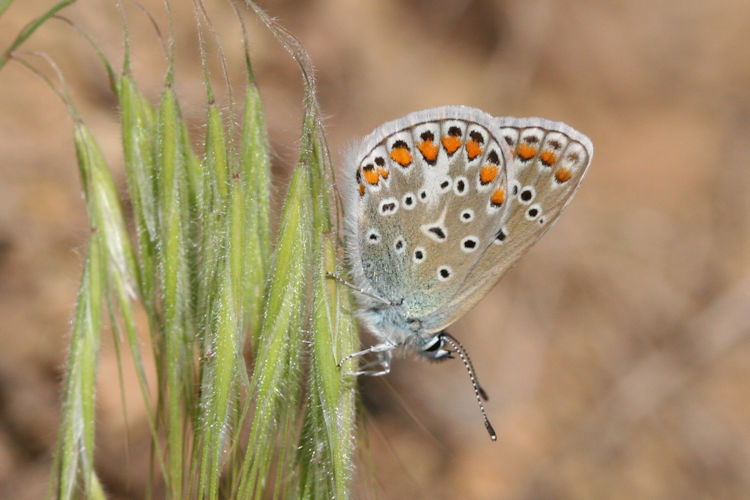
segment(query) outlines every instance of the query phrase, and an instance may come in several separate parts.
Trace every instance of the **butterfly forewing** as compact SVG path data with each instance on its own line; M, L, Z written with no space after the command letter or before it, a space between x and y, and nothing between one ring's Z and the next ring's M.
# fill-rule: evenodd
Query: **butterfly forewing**
M356 172L356 206L358 222L356 227L355 264L360 261L363 278L376 294L395 303L401 303L409 317L429 322L463 287L466 279L505 222L509 197L507 169L509 151L491 117L476 110L459 109L458 116L450 116L450 108L438 108L430 114L418 113L399 121L400 128L386 123L381 134L360 156Z
M502 139L510 147L512 159L508 166L508 184L509 194L507 219L497 232L491 245L487 247L468 275L461 290L445 303L442 313L431 316L429 328L441 329L454 321L478 302L497 281L549 228L557 219L576 191L589 166L593 153L593 146L587 137L562 123L536 118L497 118L497 124L501 131Z

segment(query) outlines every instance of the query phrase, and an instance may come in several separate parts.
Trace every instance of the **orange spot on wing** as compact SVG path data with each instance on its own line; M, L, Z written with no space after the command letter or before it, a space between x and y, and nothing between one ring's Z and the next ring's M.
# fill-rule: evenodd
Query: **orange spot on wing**
M534 157L537 152L537 148L529 145L530 144L523 143L518 146L517 151L518 156L524 160L528 160Z
M498 206L502 205L504 201L505 197L505 193L503 189L499 188L494 191L490 200L493 205Z
M569 169L564 167L560 167L555 173L555 178L557 182L562 183L568 181L572 176L572 170Z
M380 168L378 169L378 173L383 179L387 179L389 175L389 170L388 170L384 168Z
M557 160L557 156L552 151L546 150L541 153L540 157L541 161L544 165L549 166L553 165L556 161Z
M465 146L469 160L472 160L481 154L482 150L480 144L476 141L471 140L467 141Z
M496 177L499 170L499 167L495 165L489 164L482 167L480 171L480 180L482 184L487 184L495 180Z
M378 184L379 180L379 176L375 169L371 167L370 168L364 167L362 172L365 179L369 184L374 185Z
M363 196L365 193L365 188L364 184L359 184L359 192L360 196Z
M451 155L461 146L462 142L460 138L456 136L443 136L441 141L448 154Z
M401 166L406 167L411 164L412 160L412 156L406 147L397 147L392 150L390 154L392 160L400 164Z
M433 162L437 159L439 148L431 139L427 139L422 142L418 145L418 148L424 157L428 161Z

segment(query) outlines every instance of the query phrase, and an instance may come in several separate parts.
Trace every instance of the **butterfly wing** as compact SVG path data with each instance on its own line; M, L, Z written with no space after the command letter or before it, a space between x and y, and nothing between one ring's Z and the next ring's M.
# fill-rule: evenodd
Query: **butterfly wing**
M593 146L589 138L563 123L537 118L521 118L502 117L495 119L503 140L510 147L512 158L508 167L508 184L509 194L507 218L467 276L460 290L442 307L440 312L431 316L424 326L433 331L441 330L453 322L477 303L502 276L554 223L575 194L590 164L593 154Z
M345 187L350 267L356 284L371 293L400 305L407 318L428 321L440 311L449 299L459 293L469 272L476 268L482 255L506 219L508 193L507 172L510 150L503 141L495 119L482 111L466 107L450 106L413 113L399 120L385 124L366 138L354 156L356 175L348 174L356 182Z

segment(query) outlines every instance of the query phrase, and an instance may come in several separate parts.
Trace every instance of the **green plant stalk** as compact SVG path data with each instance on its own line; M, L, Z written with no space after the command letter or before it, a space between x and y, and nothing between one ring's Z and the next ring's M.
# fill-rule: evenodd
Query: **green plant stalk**
M115 185L102 153L89 129L81 123L77 123L74 128L74 139L82 181L87 202L89 214L93 224L101 234L107 257L106 262L110 277L125 289L130 297L135 298L139 273L136 258L130 240L120 202Z
M246 228L245 255L246 263L244 268L242 289L244 303L248 308L247 320L242 328L251 327L253 332L252 345L256 345L262 317L264 294L268 268L270 264L270 211L269 207L270 163L268 153L268 139L260 94L256 85L251 81L247 87L242 136L240 159L240 178L244 186L246 209Z
M356 339L356 333L347 291L340 292L328 278L326 272L342 275L335 268L335 252L328 235L331 229L328 187L333 183L333 175L321 126L311 80L306 80L305 116L303 129L302 154L307 156L312 197L314 264L316 268L314 289L311 345L312 349L312 362L310 366L308 402L299 452L296 458L300 477L300 493L304 496L319 498L347 498L351 465L353 425L355 415L353 382L344 377L335 360L344 353L353 352Z
M334 490L337 498L346 498L348 494L354 442L353 437L356 418L355 397L355 379L343 375L344 371L353 370L354 359L343 369L337 365L339 359L356 350L358 339L356 321L352 315L353 309L350 291L334 280L328 278L328 271L342 276L342 270L336 268L336 257L334 245L328 237L323 240L323 262L318 278L318 295L321 299L320 310L324 315L316 314L313 348L314 362L317 366L315 373L319 375L321 403L333 473ZM330 302L327 309L323 299L330 294Z
M76 122L74 129L74 139L89 215L92 225L96 230L95 236L101 244L102 258L102 266L106 273L105 297L112 291L117 299L116 305L108 301L111 316L115 317L115 308L120 312L134 359L142 392L146 402L152 433L156 435L155 426L148 402L148 393L145 374L140 357L134 320L130 300L135 297L138 274L137 262L130 241L116 188L102 153L88 128L80 122ZM116 319L113 319L113 328L117 327ZM95 420L90 424L93 429Z
M245 202L244 186L237 173L232 178L228 219L227 249L229 261L229 271L233 294L233 308L236 313L239 327L242 332L242 327L246 322L245 317L247 309L242 291L244 284L243 279L247 265L246 252L246 240L247 236L246 225L247 212ZM242 350L242 338L237 338L238 349Z
M205 426L203 445L204 449L201 458L201 468L198 497L216 499L219 495L219 481L222 468L221 458L227 431L226 426L230 405L233 394L237 356L238 321L234 305L232 286L231 266L225 265L222 273L219 294L217 298L215 327L211 333L211 342L212 348L211 367L204 372L207 382L203 385L206 399L202 421Z
M183 476L183 446L184 430L183 414L187 411L183 395L183 378L186 374L186 366L191 361L187 359L184 336L184 288L186 282L183 252L185 245L182 229L181 218L180 181L179 177L183 159L179 139L178 111L176 97L170 87L163 92L159 109L158 122L159 198L161 209L161 231L162 235L160 260L163 267L162 275L165 345L163 360L166 364L167 418L167 439L169 479L168 487L169 495L174 498L182 498Z
M274 456L277 473L273 497L288 495L289 476L297 471L290 466L297 445L303 340L312 341L309 406L304 425L311 460L301 468L302 485L291 490L346 499L348 491L354 412L353 383L342 378L334 360L353 350L355 335L348 293L326 278L325 271L333 269L331 243L322 236L330 230L328 190L331 180L314 94L311 67L301 46L292 46L276 24L271 28L298 61L306 78L306 111L301 159L290 183L273 263L270 258L268 142L258 88L251 82L247 90L240 156L230 161L219 109L211 102L207 122L206 154L203 165L193 153L171 84L165 89L157 112L146 100L128 75L118 80L117 91L121 101L126 174L135 217L139 262L132 251L114 187L104 161L87 150L88 159L98 167L81 173L99 248L102 272L99 299L108 289L114 292L144 393L146 389L129 296L135 289L146 305L157 364L159 405L151 433L159 455L156 425L165 426L167 456L159 461L170 497L182 498L188 489L202 497L218 498L225 447L236 449L240 426L235 427L241 382L256 405L245 455L231 488L245 497L265 495ZM251 325L256 357L251 380L247 380L242 352L242 334ZM86 487L91 498L104 495L94 473L92 448ZM307 334L309 290L314 290L312 331ZM200 378L193 377L193 352L201 352ZM201 405L194 404L196 380L201 380ZM185 475L188 470L200 471L196 480ZM93 445L93 405L90 432ZM268 270L272 263L274 272L270 280ZM185 465L192 451L195 460Z
M53 471L54 477L52 483L56 484L56 499L70 499L75 495L78 474L82 474L85 493L92 491L93 475L96 371L98 361L100 342L103 290L105 279L103 268L101 242L95 231L91 237L80 286L65 380L63 395L63 408Z
M270 264L269 195L270 163L268 157L268 147L266 130L260 98L257 88L252 81L248 84L241 136L241 150L233 165L230 218L232 229L229 247L232 265L233 286L236 307L242 309L240 331L244 335L251 327L254 338L259 335L265 296L265 286ZM241 398L240 390L250 393L250 384L243 354L245 344L256 345L243 335L238 337L237 366L243 368L237 371L237 393L229 425L233 429L242 429L250 408L250 397ZM243 456L238 432L230 446L231 460L231 469L225 480L229 487L237 483Z
M155 152L154 135L156 124L153 108L144 98L131 77L125 76L120 78L117 85L120 108L122 140L129 197L133 207L140 262L140 275L139 292L150 318L154 317L157 306L155 286L157 279L156 259L158 236L158 210L156 198ZM157 325L152 325L153 331L158 331Z
M14 0L0 0L0 17L9 6L13 1Z
M221 260L225 251L220 243L226 240L226 213L228 209L228 163L223 125L217 106L209 105L205 146L206 154L201 166L203 183L201 196L202 204L201 262L200 269L199 309L204 317L199 318L200 330L204 336L211 327L212 308L214 304L212 294L220 284L220 272Z
M296 437L295 429L298 417L297 412L297 408L299 401L299 390L295 390L287 401L287 408L282 413L279 426L278 455L276 462L275 480L273 486L273 492L271 498L275 500L286 496L287 486L292 482L286 474L290 473L292 463L291 462L296 446ZM260 495L268 493L260 489L256 491L256 498L260 498ZM293 411L288 410L292 407Z
M260 496L269 469L278 428L276 422L282 421L282 406L289 409L298 391L301 332L303 327L309 264L310 234L309 178L305 167L299 163L293 175L282 214L273 275L267 299L265 319L262 326L251 382L251 387L256 405L245 457L242 467L238 496L245 498Z
M200 245L202 226L202 216L204 212L203 197L203 174L200 160L191 147L186 122L180 120L180 141L182 145L183 160L186 171L186 181L184 186L187 210L183 210L183 222L188 241L192 243L186 249L186 254L190 294L188 306L190 317L188 321L200 332L200 326L204 319L203 315L204 311L200 306L200 294L202 274L202 254Z
M302 496L317 498L348 498L351 463L354 443L353 434L356 412L354 401L354 380L341 374L343 370L337 366L337 360L347 353L353 352L356 345L356 330L348 291L327 276L327 272L341 274L336 270L334 245L329 237L323 237L322 257L316 273L312 334L312 360L310 372L310 388L304 434L298 462L301 472Z
M132 77L126 75L119 79L116 87L120 105L122 141L124 154L126 179L135 221L140 263L139 294L146 310L151 333L152 351L155 361L160 359L160 346L163 342L159 309L160 302L157 292L158 273L159 211L156 196L155 134L157 126L155 110L140 91ZM146 378L137 338L134 328L130 304L120 297L120 308L124 321L131 353L137 371L139 383L146 408L153 443L159 442L156 418L153 412ZM168 483L166 463L160 446L154 446L156 459L165 481ZM157 380L162 382L164 371L161 364L157 363Z
M321 133L316 118L313 114L310 119L311 134L311 152L312 158L310 172L311 189L314 194L313 201L313 210L315 229L315 241L317 252L319 252L321 247L321 236L331 231L330 214L330 208L328 187L332 184L332 180L329 174L326 158L323 154L325 146L323 142L324 140L319 134Z
M214 320L211 328L207 333L206 343L211 353L209 365L204 372L203 395L205 402L201 405L204 412L202 421L205 426L198 492L198 498L218 498L220 476L222 468L221 458L225 445L230 408L236 395L238 371L246 369L244 363L239 363L242 344L240 327L244 308L233 290L240 290L243 262L244 218L245 214L244 197L240 181L236 176L232 182L230 194L231 201L227 228L226 243L220 246L228 255L222 255L222 263L218 284L216 303L213 307Z
M116 305L108 301L113 328L117 328L116 312L119 311L125 330L127 340L133 359L153 438L157 438L156 424L150 402L150 394L141 355L131 302L136 293L136 284L139 280L139 269L126 227L124 216L115 185L103 156L88 128L78 122L75 127L75 140L90 217L94 225L99 229L98 234L106 250L105 266L108 271L108 289L115 295ZM157 450L157 458L163 467L163 459ZM115 343L119 339L115 335Z
M320 412L316 411L309 405L306 413L301 434L302 445L297 457L298 472L297 495L298 498L331 498L331 495L325 495L331 490L327 486L325 481L315 473L320 469L311 467L307 465L315 462L320 454L320 449L314 445L321 442L318 438L319 433L315 433L322 425L319 419ZM314 382L311 382L309 389L311 393L318 390ZM314 401L309 401L308 405L314 404Z
M22 45L40 26L59 11L75 2L77 0L62 0L56 4L43 14L26 25L6 50L0 54L0 71L11 57L12 52ZM11 2L5 1L0 4L0 16Z
M219 203L224 203L228 199L229 191L229 169L227 153L226 137L220 112L215 104L210 104L208 110L206 146L206 166L211 169L212 176L219 199Z

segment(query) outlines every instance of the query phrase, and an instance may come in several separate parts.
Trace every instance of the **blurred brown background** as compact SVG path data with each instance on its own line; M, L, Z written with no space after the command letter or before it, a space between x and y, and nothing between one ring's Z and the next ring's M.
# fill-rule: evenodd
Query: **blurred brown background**
M750 124L750 3L743 1L513 1L269 0L261 4L302 40L317 66L320 99L335 160L351 141L385 121L418 109L445 104L468 104L497 115L540 116L567 122L590 136L595 144L594 163L577 197L556 226L478 306L450 329L466 346L491 397L487 409L501 439L493 445L486 436L464 369L458 361L437 365L398 359L390 377L361 380L368 432L355 476L354 498L529 498L746 498L750 492ZM59 390L87 227L66 110L41 81L15 63L0 73L0 497L39 498L45 494L57 424ZM97 448L98 470L113 499L142 496L149 439L133 376L125 367L127 412L123 412L111 339L106 339L102 357ZM60 64L76 102L110 160L120 187L124 188L116 107L98 60L84 41L61 22L50 22L23 48L47 51ZM255 68L265 102L274 154L275 198L281 197L296 153L301 113L299 73L289 58L257 22L249 21ZM174 2L178 46L178 87L193 133L200 138L204 99L190 2ZM65 13L90 31L117 65L122 57L119 18L111 0L81 0ZM130 6L137 78L152 97L157 98L164 73L161 47L146 19ZM215 1L208 3L241 95L243 71L240 32L227 3ZM4 48L24 23L53 1L17 1L0 20L0 48ZM165 19L159 0L144 2L162 23Z

